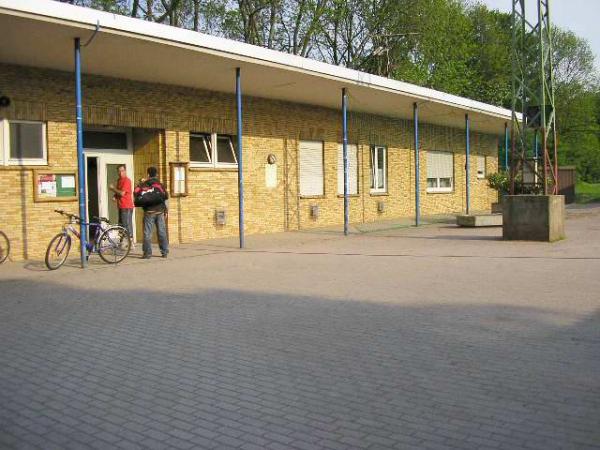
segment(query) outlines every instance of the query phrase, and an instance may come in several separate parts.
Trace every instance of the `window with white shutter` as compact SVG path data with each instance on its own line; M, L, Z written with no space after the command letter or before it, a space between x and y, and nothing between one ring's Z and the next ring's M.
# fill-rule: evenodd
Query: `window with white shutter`
M349 195L356 195L358 192L358 150L356 145L347 145L348 161L348 191ZM340 144L338 148L338 178L338 194L343 195L344 193L344 173L343 150L343 145Z
M451 192L453 188L453 172L453 153L449 152L433 151L427 151L427 192Z
M478 155L477 158L477 178L481 179L485 179L486 175L486 157L484 156Z
M299 169L300 191L300 196L322 196L324 192L323 149L323 143L316 141L300 141L299 152Z

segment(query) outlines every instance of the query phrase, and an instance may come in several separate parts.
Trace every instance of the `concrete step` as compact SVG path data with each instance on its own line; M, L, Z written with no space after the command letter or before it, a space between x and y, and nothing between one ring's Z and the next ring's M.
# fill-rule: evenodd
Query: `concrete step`
M503 225L502 218L502 214L476 214L472 215L456 215L456 222L458 226L467 227L499 227Z

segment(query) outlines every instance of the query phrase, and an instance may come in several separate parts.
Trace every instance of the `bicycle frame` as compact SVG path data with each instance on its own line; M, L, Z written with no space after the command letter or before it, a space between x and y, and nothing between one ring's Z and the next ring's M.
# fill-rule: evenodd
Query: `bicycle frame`
M68 217L68 221L63 223L61 231L51 241L47 249L45 262L47 267L51 270L55 270L64 264L70 250L73 238L80 240L81 236L80 230L82 225L89 228L89 232L90 240L87 242L85 250L86 258L90 257L92 253L98 253L101 259L110 264L115 264L120 262L130 253L130 237L126 229L120 226L110 224L108 219L101 217L98 218L94 217L92 222L83 222L79 216L58 209L54 211ZM52 259L56 257L60 259L55 263ZM127 239L123 242L123 236Z
M102 223L91 222L87 223L84 222L83 225L90 228L94 227L94 234L93 238L88 241L88 249L87 249L89 253L98 253L97 242L100 235L107 227ZM78 222L72 220L67 224L63 226L63 232L66 237L69 233L73 234L77 239L80 239L80 233L74 225ZM62 252L62 248L58 253L60 254ZM89 232L87 236L90 236Z

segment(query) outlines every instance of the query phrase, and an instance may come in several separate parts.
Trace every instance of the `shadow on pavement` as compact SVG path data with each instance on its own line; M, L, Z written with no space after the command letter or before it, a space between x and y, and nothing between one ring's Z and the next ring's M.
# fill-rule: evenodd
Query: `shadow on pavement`
M399 238L415 239L424 240L444 240L455 241L453 240L462 241L503 241L502 236L478 235L446 235L424 236L396 235L398 236L390 235L376 235L376 237L394 238L398 239Z
M377 444L379 448L421 448L438 445L450 448L592 448L600 442L600 312L581 317L532 308L501 305L399 305L231 290L200 290L178 293L150 290L112 290L98 285L80 290L44 280L3 281L0 313L0 443L2 447L112 448L119 446L202 448L276 445L292 448L362 448Z

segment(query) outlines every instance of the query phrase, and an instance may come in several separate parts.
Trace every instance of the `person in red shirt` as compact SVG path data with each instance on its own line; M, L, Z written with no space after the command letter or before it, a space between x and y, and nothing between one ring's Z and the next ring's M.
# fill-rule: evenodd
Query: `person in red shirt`
M132 195L132 185L131 180L127 177L126 166L124 165L118 165L118 178L116 186L112 183L109 187L114 193L114 199L117 203L119 214L119 224L125 228L129 233L133 240L133 229L132 218L134 206Z

